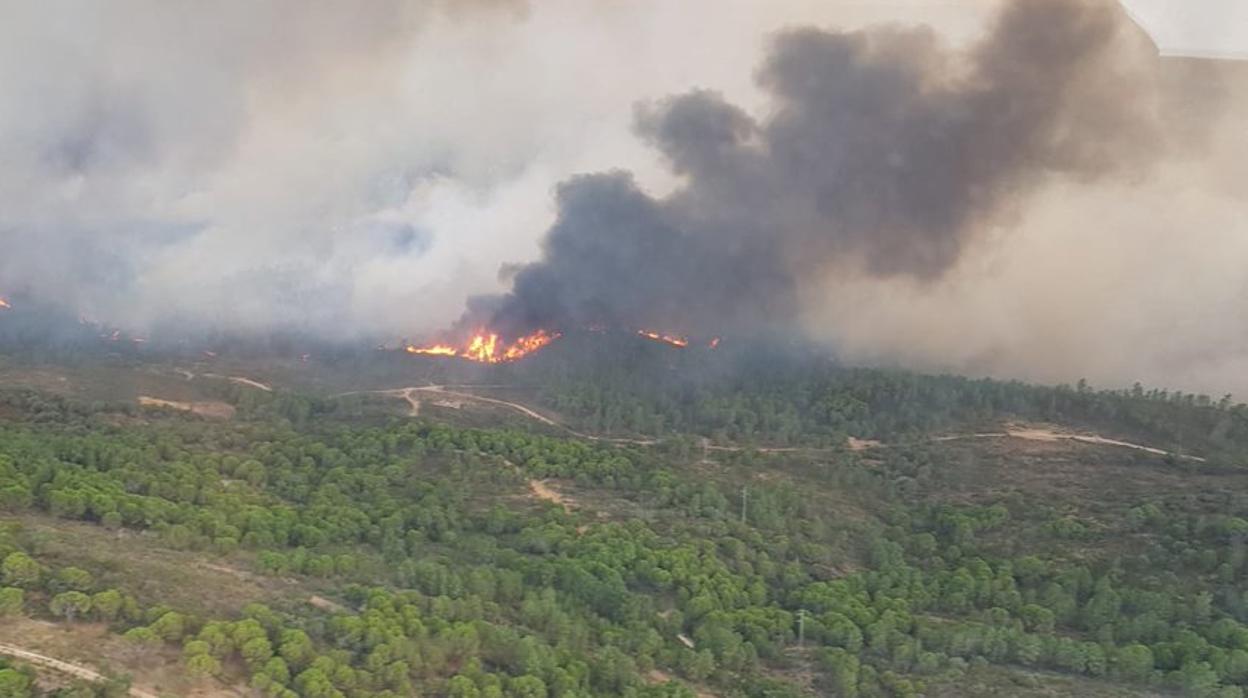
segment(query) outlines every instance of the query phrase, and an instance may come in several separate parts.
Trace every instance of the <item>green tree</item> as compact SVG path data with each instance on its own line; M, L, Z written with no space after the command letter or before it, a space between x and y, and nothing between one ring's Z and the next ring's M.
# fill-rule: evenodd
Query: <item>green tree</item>
M34 560L22 552L13 552L6 556L0 564L0 577L6 585L28 589L35 588L39 583L42 573L42 567Z
M0 668L0 697L7 698L30 698L34 696L34 678L31 674L12 668Z
M91 573L76 567L65 567L55 572L48 584L49 591L56 593L67 591L73 591L88 592L93 585L93 579Z
M69 591L54 596L49 604L49 608L53 615L64 618L71 622L86 615L91 610L91 598L80 591Z
M197 653L184 658L184 664L188 675L196 679L202 679L210 677L220 673L222 666L220 660L205 652L203 653Z
M515 678L510 682L509 691L509 695L519 698L547 698L547 689L545 684L539 677L528 675Z
M278 685L286 685L290 682L291 676L287 663L280 657L273 657L265 663L262 672Z
M98 619L106 622L110 622L117 619L124 605L124 598L120 592L114 589L97 592L91 598L91 605L94 616Z
M295 629L283 631L280 637L279 654L292 669L298 670L308 665L316 654L310 638L304 631Z
M5 587L0 589L0 617L19 615L23 612L24 606L24 591L16 587Z
M162 615L148 627L156 636L167 642L179 642L184 636L186 632L186 617L181 613L170 611Z
M1146 646L1142 644L1132 644L1120 649L1115 653L1113 663L1115 674L1132 681L1145 681L1152 675L1154 668L1154 659L1152 651Z
M267 637L254 637L242 645L239 650L242 657L249 668L254 671L263 666L273 657L273 651L270 643Z
M453 677L448 681L447 688L447 698L480 698L481 694L480 690L471 679L465 676L459 675Z

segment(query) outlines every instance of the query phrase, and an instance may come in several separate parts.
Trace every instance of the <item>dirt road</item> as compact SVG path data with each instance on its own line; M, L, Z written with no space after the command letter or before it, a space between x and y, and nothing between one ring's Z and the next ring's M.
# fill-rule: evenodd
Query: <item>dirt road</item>
M365 393L393 395L405 398L413 405L412 416L418 413L419 403L411 395L416 392L430 392L459 399L497 405L513 410L542 423L583 439L607 443L648 446L657 444L659 440L606 437L580 432L522 404L450 389L443 385L428 385L386 390L360 391L341 395ZM1028 427L1010 424L1005 431L947 435L930 437L927 441L936 442L981 438L1014 438L1039 441L1058 441L1065 440L1091 444L1123 447L1163 456L1172 456L1197 462L1205 462L1203 457L1179 454L1157 448L1096 435L1059 431L1053 428L1040 426ZM809 447L756 447L713 445L703 438L702 447L703 451L737 452L749 449L761 453L822 453L840 449ZM847 447L854 451L866 451L893 445L877 441L849 437ZM500 387L496 386L466 386L453 387Z
M0 655L8 656L28 662L32 664L50 669L95 683L104 683L107 678L94 670L84 666L64 661L0 642ZM160 698L156 695L136 688L130 688L129 695L135 698Z
M1120 440L1107 438L1096 434L1083 434L1057 430L1051 427L1033 426L1007 425L1006 430L1001 432L989 432L933 437L932 441L941 442L966 439L987 438L1013 438L1043 442L1072 441L1089 444L1122 447L1162 456L1171 456L1196 462L1205 462L1206 459L1202 457L1176 453L1153 447Z
M252 387L268 392L272 392L272 388L268 385L252 379L240 376L229 376L228 380L235 383Z
M658 441L654 439L638 439L603 437L577 431L522 404L450 389L444 385L429 385L400 388L340 393L334 397L362 394L373 394L400 397L408 401L412 408L409 415L416 416L419 412L419 401L413 397L413 393L426 392L435 393L440 396L456 398L468 401L491 404L505 407L544 424L566 432L570 435L589 440L611 443L639 445L654 445ZM505 386L461 386L465 387L507 387Z

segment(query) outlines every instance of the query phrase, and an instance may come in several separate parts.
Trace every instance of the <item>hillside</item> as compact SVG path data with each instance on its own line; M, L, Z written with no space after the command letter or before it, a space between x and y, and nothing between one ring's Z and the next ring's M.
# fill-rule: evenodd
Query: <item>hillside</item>
M515 365L476 367L453 361L382 356L341 361L92 359L72 365L9 359L0 372L0 645L69 662L115 680L73 685L64 673L14 656L0 669L0 694L25 696L36 690L123 695L430 696L1239 696L1248 680L1246 409L1208 398L1140 389L1110 392L838 367L810 357L738 351L694 354L645 343L598 343L584 337Z

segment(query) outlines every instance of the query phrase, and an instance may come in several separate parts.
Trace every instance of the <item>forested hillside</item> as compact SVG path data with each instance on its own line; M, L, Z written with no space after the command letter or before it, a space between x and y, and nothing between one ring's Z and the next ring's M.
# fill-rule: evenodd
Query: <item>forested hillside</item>
M191 695L210 686L239 695L520 697L647 696L1243 695L1248 682L1248 473L1242 468L1248 424L1243 406L1173 393L1056 388L795 363L769 371L665 379L684 357L670 354L646 373L623 361L595 383L572 367L499 368L493 395L513 391L588 433L659 435L653 444L597 441L511 418L500 428L461 404L406 416L406 403L386 396L315 397L229 385L212 388L238 410L232 421L109 401L84 402L25 389L0 392L0 641L19 645L34 627L96 633L113 685L55 687L17 660L0 667L0 695L123 693L127 683L160 695ZM1005 422L1041 422L1131 439L1183 454L1161 455L1112 445L993 436ZM177 671L148 677L142 667L160 659Z
M730 344L716 351L692 348L683 352L647 343L601 343L576 337L506 374L514 384L528 386L539 402L591 432L651 434L698 433L725 442L780 445L842 443L846 436L899 440L925 433L988 426L1009 418L1073 424L1151 440L1178 451L1191 450L1244 463L1248 448L1248 407L1225 395L1217 397L1136 386L1126 390L1096 390L1085 382L1057 387L947 375L933 376L898 370L848 368L815 356L751 344L735 349Z

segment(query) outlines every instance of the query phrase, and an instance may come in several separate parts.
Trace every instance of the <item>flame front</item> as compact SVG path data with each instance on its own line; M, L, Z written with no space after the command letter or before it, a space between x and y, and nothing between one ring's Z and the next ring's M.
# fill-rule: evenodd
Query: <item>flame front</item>
M654 341L665 343L672 346L680 348L684 348L688 346L689 342L687 338L671 335L663 334L649 330L638 330L638 335Z
M549 333L544 330L539 330L534 333L517 339L514 343L507 347L502 356L502 361L514 361L534 352L546 346L562 335L558 333Z
M422 346L407 345L404 350L411 354L456 357L483 363L498 363L516 361L544 347L560 337L560 333L540 330L528 335L520 337L510 343L505 342L495 333L482 329L475 334L461 347L445 344Z
M493 363L497 361L496 354L496 350L499 340L498 335L493 333L487 334L480 333L474 336L467 347L464 352L464 357L471 360L488 363Z
M458 350L451 346L447 345L434 345L427 347L418 347L409 345L404 348L408 353L424 355L437 355L454 356L458 355Z

